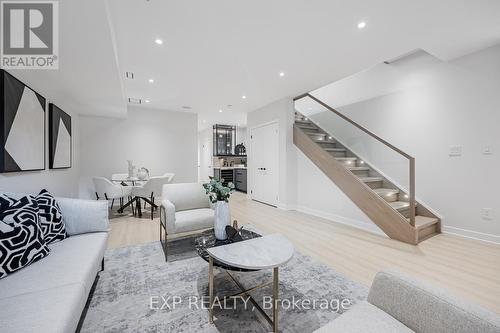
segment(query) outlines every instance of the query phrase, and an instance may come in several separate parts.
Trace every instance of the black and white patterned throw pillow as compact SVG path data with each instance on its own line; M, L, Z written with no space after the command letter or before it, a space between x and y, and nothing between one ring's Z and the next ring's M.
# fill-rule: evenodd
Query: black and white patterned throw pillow
M39 223L43 233L46 243L49 244L62 240L68 237L65 228L64 220L60 208L55 199L47 190L43 189L35 198L38 206Z
M35 199L30 196L25 196L18 200L13 199L4 195L0 195L0 279L48 255L50 251L44 240L43 234L38 222L38 206Z

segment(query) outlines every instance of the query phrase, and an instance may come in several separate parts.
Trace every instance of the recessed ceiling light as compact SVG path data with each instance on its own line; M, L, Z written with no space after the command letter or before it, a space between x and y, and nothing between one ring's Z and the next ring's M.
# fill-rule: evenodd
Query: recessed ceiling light
M359 22L357 26L359 28L357 29L362 29L366 27L366 22L362 21L363 22Z
M146 99L145 102L148 103L151 101Z
M154 83L154 79L151 78L147 81L150 83Z
M206 123L206 120L202 120L202 123Z
M161 39L157 38L156 40L155 38L155 43L159 45L162 45L163 43L163 41Z
M246 99L247 98L245 94L244 96L243 94L242 99Z
M285 73L284 72L280 72L279 75L281 77L285 76Z
M219 112L222 113L224 111L221 109L219 109Z

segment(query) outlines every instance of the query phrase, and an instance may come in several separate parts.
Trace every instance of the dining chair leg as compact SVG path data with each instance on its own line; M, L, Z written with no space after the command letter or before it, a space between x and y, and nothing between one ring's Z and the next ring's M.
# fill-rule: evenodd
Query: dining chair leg
M112 199L111 209L112 211L113 207L115 199Z
M109 200L106 193L104 193L105 200L110 201ZM110 207L108 206L108 209ZM108 201L108 203L109 206L109 203Z
M99 196L97 192L95 192L96 198L96 200L99 200Z
M131 203L130 205L133 216L135 216L135 212L134 203L132 196L129 196L128 198L130 203Z
M155 208L154 199L154 195L152 192L151 197L151 220L153 220L154 210L155 210L154 206Z

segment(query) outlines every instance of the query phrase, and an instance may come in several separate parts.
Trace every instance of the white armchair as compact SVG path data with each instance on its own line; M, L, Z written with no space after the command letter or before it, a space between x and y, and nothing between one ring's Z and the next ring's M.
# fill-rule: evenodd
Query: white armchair
M120 202L120 211L123 211L124 198L131 202L132 198L132 187L126 187L112 183L111 181L104 177L93 177L93 181L95 189L96 199L104 198L106 200L111 200L111 210L113 207L115 199L118 199ZM131 206L132 211L133 213L133 206Z
M165 255L167 261L167 235L175 234L213 228L214 224L214 212L212 208L209 199L200 183L180 183L178 184L168 184L163 186L162 195L162 200L160 210L160 241L162 244ZM164 236L165 241L163 244L162 236Z
M158 207L155 203L155 198L160 196L162 191L162 187L166 184L171 182L174 176L174 173L167 173L162 176L151 177L141 186L136 186L132 187L132 196L136 197L138 212L139 216L143 216L142 215L140 204L140 199L142 199L147 203L151 205L151 221L153 218L154 210Z

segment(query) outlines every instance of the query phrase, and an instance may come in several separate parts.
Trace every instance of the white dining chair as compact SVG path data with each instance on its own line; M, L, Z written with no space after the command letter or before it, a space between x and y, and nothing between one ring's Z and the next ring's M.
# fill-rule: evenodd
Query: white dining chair
M151 206L151 219L153 219L154 212L158 207L155 203L155 198L160 197L162 192L163 185L171 182L175 175L176 174L170 173L165 173L164 175L151 177L141 186L132 186L132 195L136 201L136 206L138 209L138 213L140 217L142 215L141 208L140 199L142 199Z
M133 213L134 213L134 210L132 202L132 186L123 186L115 184L108 179L104 177L92 177L95 189L96 199L98 200L103 199L107 200L111 200L111 209L113 209L115 199L118 199L120 202L120 211L123 212L124 203L124 199L127 199L128 201L127 205L130 205Z

